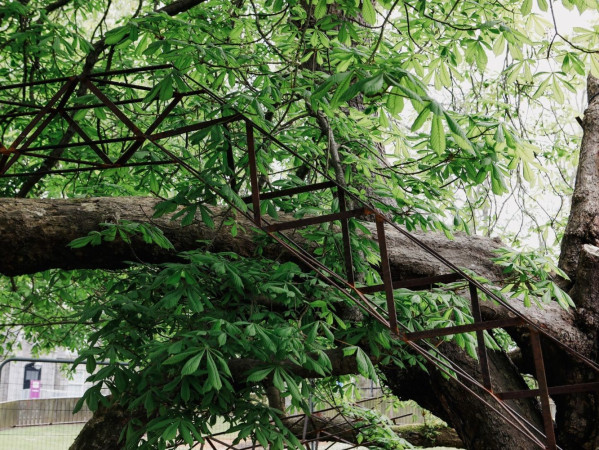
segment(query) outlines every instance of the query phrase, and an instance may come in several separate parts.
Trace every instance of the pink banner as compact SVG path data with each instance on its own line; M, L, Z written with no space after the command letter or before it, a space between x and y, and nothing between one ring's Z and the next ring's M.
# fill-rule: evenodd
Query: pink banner
M30 383L30 387L29 398L32 399L36 399L40 398L41 386L41 381L39 380L31 380Z

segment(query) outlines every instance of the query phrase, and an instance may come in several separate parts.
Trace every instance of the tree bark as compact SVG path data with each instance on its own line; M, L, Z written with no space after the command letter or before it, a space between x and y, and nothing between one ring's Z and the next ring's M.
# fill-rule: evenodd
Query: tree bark
M213 250L234 251L243 256L252 256L257 247L252 230L253 224L241 215L237 216L239 233L234 238L223 222L235 214L230 209L212 208L216 226L212 229L203 224L199 215L191 225L183 227L169 215L153 220L154 207L160 200L152 198L130 197L104 197L79 199L22 199L0 198L0 246L3 250L3 256L0 260L0 273L11 276L33 273L50 269L119 269L127 266L126 261L157 263L172 261L176 258L176 253L197 248L197 240L209 241ZM414 233L427 244L435 248L459 266L474 270L479 274L491 280L501 279L501 270L489 260L493 255L492 251L500 246L500 241L476 236L457 235L452 242L441 235L433 233ZM100 246L72 249L67 246L72 240L101 229L101 223L116 223L120 221L151 223L157 226L174 245L176 252L165 250L146 244L140 239L134 239L131 245L119 240L104 243ZM395 230L389 229L387 237L394 278L422 277L447 272L443 265ZM282 251L280 247L274 245L266 247L266 254L273 257L279 256ZM280 220L285 221L293 219L290 215L280 213ZM375 237L375 224L365 223Z
M100 406L94 413L92 417L84 426L73 443L68 450L118 450L124 447L119 443L121 432L131 419L131 416L127 410L117 405L108 407Z
M428 376L424 377L421 370L398 371L396 367L383 367L387 382L393 393L401 399L411 399L449 424L454 428L467 449L534 449L538 448L499 415L491 410L452 378L445 377L437 370L430 366ZM498 390L519 390L527 388L517 369L505 354L498 352L488 352L493 386ZM481 376L478 364L453 344L445 342L440 348L447 358L456 363L471 375L480 380ZM535 407L535 403L528 401L511 402L507 403L524 417L542 430L539 412ZM489 396L474 388L476 393L505 415L505 413Z
M586 356L596 361L599 353L599 343L597 339L599 330L599 247L599 166L599 79L589 76L588 81L588 106L582 123L584 132L581 144L579 161L569 220L562 243L559 266L569 275L571 288L570 294L576 306L573 316L575 326L586 342L581 352ZM557 409L556 424L559 431L558 438L560 445L566 449L596 450L599 446L599 393L584 393L580 394L554 397ZM551 352L548 356L549 361L556 361L547 368L552 382L558 384L598 381L599 377L597 373L574 361L561 358L559 354Z

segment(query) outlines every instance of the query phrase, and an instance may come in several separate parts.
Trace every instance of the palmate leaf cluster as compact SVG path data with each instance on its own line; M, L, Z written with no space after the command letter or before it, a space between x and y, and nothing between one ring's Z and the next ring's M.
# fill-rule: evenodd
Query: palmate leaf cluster
M295 157L262 135L257 136L258 169L263 190L290 188L324 180L312 166L346 184L351 193L377 206L406 228L458 232L509 233L518 244L521 234L501 224L501 215L517 215L504 199L517 198L523 211L547 189L564 198L572 187L568 181L578 141L562 123L575 115L565 104L589 69L598 76L597 27L577 29L570 42L554 36L545 16L561 3L542 0L490 2L316 0L200 1L192 8L174 16L156 10L156 2L81 1L55 2L36 0L0 4L0 80L5 84L79 74L91 60L94 71L169 63L169 68L112 80L140 85L143 102L121 107L144 130L175 96L205 86L223 98L223 104L194 95L175 107L160 131L241 112L299 154ZM342 316L350 300L290 262L212 252L208 243L198 243L198 250L181 255L181 262L158 267L137 265L120 272L53 272L3 281L2 323L23 324L24 336L46 350L57 343L80 351L95 384L84 399L92 408L110 401L127 405L137 417L123 434L130 444L154 448L201 439L218 420L264 444L298 445L275 411L264 404L265 384L275 385L296 409L305 409L310 387L297 373L303 370L324 377L332 371L327 351L343 348L364 376L376 377L376 364L418 365L423 362L390 339L388 332L367 316L350 322ZM155 195L162 198L154 217L170 214L184 227L200 220L210 228L218 227L210 211L229 203L246 212L244 197L249 193L247 143L243 124L210 127L169 140L167 148L197 171L200 180L176 165L147 165L44 178L24 193L25 178L2 178L0 194L54 197ZM400 321L411 330L464 324L472 321L459 284L425 293L395 292ZM505 267L515 294L569 302L546 275L553 268L540 257L506 253L497 262ZM338 200L329 193L311 193L261 202L263 216L274 219L285 212L300 217L339 211ZM71 243L73 248L139 237L167 249L171 245L153 226L109 219L100 229ZM366 227L350 220L356 271L366 284L380 284L378 250ZM316 256L338 274L344 275L339 228L323 226L301 230ZM72 116L92 139L117 138L129 131L107 108L77 111ZM43 85L10 90L0 99L43 105L57 88ZM548 233L559 237L564 207L529 227L550 247ZM69 126L57 117L35 141L36 147L57 144ZM30 120L18 115L0 123L0 141L10 144ZM144 144L130 161L156 164L165 156L151 144ZM140 91L116 85L102 85L103 92L116 102L140 95ZM89 148L66 150L54 169L76 168L68 159L95 157ZM21 174L42 169L42 161L23 155L11 170ZM588 12L597 5L589 0L562 1L564 7ZM476 358L474 336L462 335L451 338ZM98 102L89 92L78 92L72 106ZM101 147L113 159L127 148L119 142ZM232 214L221 232L243 233ZM232 371L234 361L251 361L251 369ZM11 328L3 343L8 348L19 333ZM8 104L1 111L18 113L23 108ZM373 301L383 307L386 299L380 294ZM101 391L104 387L113 394L109 400ZM99 360L112 362L100 369Z
M331 363L327 351L337 348L340 341L345 343L344 356L356 355L358 373L368 377L377 378L371 358L380 359L394 347L386 330L366 319L356 332L336 314L348 301L317 279L306 275L294 263L279 263L258 258L242 259L234 253L193 252L182 254L186 262L167 264L161 268L136 267L106 282L103 302L93 301L84 308L81 319L95 324L99 329L89 337L90 348L80 352L79 360L85 363L95 386L86 392L78 407L85 402L93 409L111 402L127 405L134 414L147 419L131 421L124 436L133 447L140 442L143 448L162 448L175 442L191 444L203 440L217 420L224 423L242 439L249 437L264 445L300 445L281 420L280 413L265 404L266 387L274 385L295 409L308 410L307 400L312 390L301 371L312 373L314 378L331 375ZM101 368L97 367L98 360L113 363ZM111 394L110 399L102 393L107 388ZM361 346L370 341L365 353Z

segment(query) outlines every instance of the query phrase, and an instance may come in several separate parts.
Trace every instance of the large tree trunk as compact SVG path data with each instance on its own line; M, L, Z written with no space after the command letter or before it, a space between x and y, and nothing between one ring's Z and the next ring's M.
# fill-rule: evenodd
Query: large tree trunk
M588 96L589 104L583 120L584 135L582 140L575 188L569 220L562 243L560 262L560 266L571 279L572 288L570 294L576 306L574 321L578 329L586 338L588 343L582 354L596 361L599 353L599 344L597 337L599 330L599 247L599 166L599 80L589 75L588 84ZM566 449L596 450L599 446L599 393L585 393L566 396L556 396L555 400L557 409L556 422L560 444ZM597 373L571 360L566 365L559 354L552 354L555 362L548 367L553 382L561 384L595 381L599 380Z

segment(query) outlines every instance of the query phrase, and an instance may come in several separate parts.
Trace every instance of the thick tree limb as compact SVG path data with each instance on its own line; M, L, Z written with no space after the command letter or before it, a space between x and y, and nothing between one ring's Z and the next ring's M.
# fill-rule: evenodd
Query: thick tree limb
M203 224L199 215L191 226L182 227L168 216L153 220L154 207L160 200L152 198L131 197L63 199L18 199L0 198L0 246L3 250L3 257L0 261L0 273L11 276L36 272L53 268L70 269L94 268L117 269L125 266L124 261L143 261L153 263L172 261L175 256L173 252L157 249L137 240L131 245L118 241L100 246L73 250L66 247L68 243L93 231L101 229L100 223L115 223L122 220L151 223L159 227L179 252L197 248L197 240L210 240L215 250L234 251L245 256L251 256L256 248L251 223L243 217L237 217L241 231L234 239L222 222L233 213L221 208L213 208L216 226L213 230ZM443 236L433 233L416 233L420 238L460 266L475 270L481 275L491 279L501 278L500 269L489 261L493 249L499 247L499 241L478 237L458 235L454 241L449 241ZM395 278L419 277L448 272L441 264L398 233L388 229L388 242ZM276 247L266 249L274 256L281 252ZM291 220L291 216L281 214L281 220ZM366 223L374 234L374 225Z

